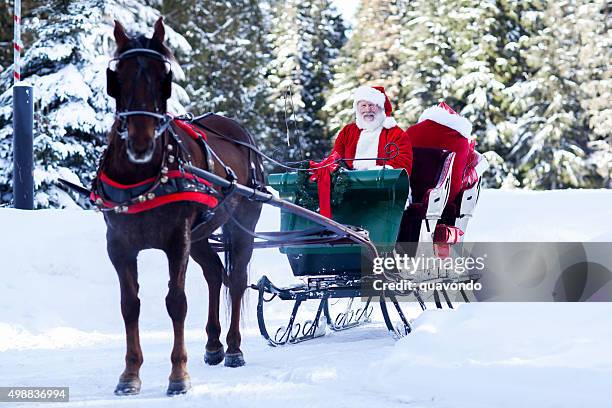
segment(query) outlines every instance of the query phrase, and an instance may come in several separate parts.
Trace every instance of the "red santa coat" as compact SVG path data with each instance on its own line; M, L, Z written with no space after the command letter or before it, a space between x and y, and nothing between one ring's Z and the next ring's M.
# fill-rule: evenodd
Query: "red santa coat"
M376 165L387 165L393 168L404 168L410 176L411 173L413 157L412 150L412 146L408 136L400 127L396 126L389 129L382 128L378 143L378 157L383 158L396 156L386 161L377 160ZM350 123L341 130L335 142L333 150L339 154L343 159L347 159L347 163L350 168L354 167L351 159L355 159L357 145L361 132L355 123ZM395 155L395 150L394 145L390 147L390 154L385 154L385 146L390 143L394 143L399 150L399 154Z
M475 142L471 124L469 120L459 115L447 105L443 101L440 105L431 107L425 110L421 115L418 123L408 128L406 132L413 146L418 147L443 148L455 152L448 202L453 202L461 189L464 178L464 173L472 155Z

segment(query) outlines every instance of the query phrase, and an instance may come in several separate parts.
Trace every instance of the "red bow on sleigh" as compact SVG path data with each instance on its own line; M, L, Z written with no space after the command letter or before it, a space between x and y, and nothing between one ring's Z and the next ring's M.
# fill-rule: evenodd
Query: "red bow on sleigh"
M312 174L310 181L318 183L319 213L324 216L330 218L332 217L331 208L331 173L337 170L340 165L336 162L340 159L340 155L334 151L333 153L321 162L310 161L310 168L309 170Z

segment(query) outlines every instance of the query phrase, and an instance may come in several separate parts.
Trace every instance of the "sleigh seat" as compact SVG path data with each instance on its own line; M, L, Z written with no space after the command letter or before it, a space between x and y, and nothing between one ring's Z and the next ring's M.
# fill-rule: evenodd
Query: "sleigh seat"
M423 125L436 130L431 132L414 132L411 139L413 147L413 165L411 183L413 194L413 202L407 210L403 218L398 243L434 242L442 257L448 253L448 246L462 241L470 219L473 215L479 196L482 175L488 166L486 159L474 149L475 141L460 135L442 125L429 121ZM435 206L430 204L430 191L435 193L441 200ZM416 246L403 244L404 248ZM444 193L448 194L444 200Z
M418 242L432 242L434 233L437 223L441 219L448 200L450 190L451 176L455 153L445 149L413 147L413 163L410 181L412 200L408 208L404 211L397 240L398 244L397 251L413 256Z

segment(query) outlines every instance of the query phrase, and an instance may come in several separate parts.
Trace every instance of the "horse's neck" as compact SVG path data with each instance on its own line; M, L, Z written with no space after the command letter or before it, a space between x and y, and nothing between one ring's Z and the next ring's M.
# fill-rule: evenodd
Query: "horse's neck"
M162 159L161 150L158 144L154 153L153 157L149 163L133 163L128 158L126 148L123 141L116 143L111 143L108 147L106 155L102 164L102 168L105 174L112 180L122 184L134 184L149 178L158 176L160 172Z

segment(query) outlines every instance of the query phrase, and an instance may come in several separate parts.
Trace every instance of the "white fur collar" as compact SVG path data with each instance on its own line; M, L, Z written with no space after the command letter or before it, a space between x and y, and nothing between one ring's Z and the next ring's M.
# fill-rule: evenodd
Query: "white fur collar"
M419 123L425 120L431 120L437 123L448 127L455 130L469 140L474 139L475 135L472 135L472 125L468 119L457 114L453 114L438 106L434 106L426 109L421 115L418 121Z
M378 148L380 135L382 131L382 126L375 129L369 130L362 130L360 133L356 148L355 157L356 159L375 158L378 156ZM353 162L354 169L363 170L376 166L376 160L358 160Z

